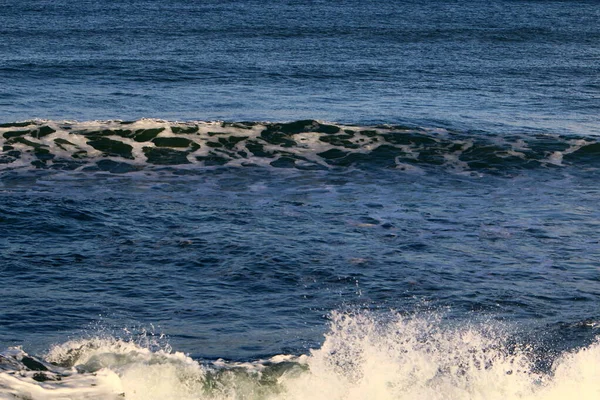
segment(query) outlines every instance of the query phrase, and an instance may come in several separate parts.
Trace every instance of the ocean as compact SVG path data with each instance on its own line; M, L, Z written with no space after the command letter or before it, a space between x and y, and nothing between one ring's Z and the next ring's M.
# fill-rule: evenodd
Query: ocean
M600 399L600 23L600 5L595 1L496 0L342 1L251 0L161 1L148 0L96 1L0 0L0 399L234 399L345 400L428 399L463 400L524 399Z

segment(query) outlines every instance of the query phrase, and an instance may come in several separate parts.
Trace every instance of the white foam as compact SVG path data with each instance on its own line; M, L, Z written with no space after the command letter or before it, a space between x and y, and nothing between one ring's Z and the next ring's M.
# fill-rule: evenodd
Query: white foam
M133 343L112 339L95 339L69 342L51 349L47 361L72 364L70 375L61 382L37 382L17 374L0 373L0 399L15 395L33 399L57 399L110 398L116 393L123 393L126 399L199 399L374 400L430 399L435 400L560 400L568 399L593 400L600 398L600 342L558 357L550 373L541 373L534 368L532 355L527 346L506 346L503 329L486 324L447 327L435 316L405 318L394 314L387 315L385 322L366 313L354 315L333 314L330 328L321 347L303 356L280 355L267 360L233 364L222 359L204 366L183 354L168 349L153 351ZM272 368L280 363L287 363L284 369Z
M201 365L182 353L165 350L152 351L137 344L109 338L110 339L99 339L71 341L53 348L46 357L48 361L56 363L63 363L67 360L78 370L91 373L108 369L119 376L119 386L127 399L151 400L156 399L195 399L203 390L205 371Z
M564 356L555 362L554 375L546 375L535 372L528 352L524 349L509 352L501 335L482 326L450 329L441 329L435 319L395 319L382 325L366 315L349 316L341 314L334 316L333 326L322 347L312 352L306 361L310 372L281 381L287 389L286 399L383 399L454 399L458 400L493 399L525 399L532 400L572 398L590 400L600 398L600 343Z
M318 123L308 124L302 132L289 134L277 131L277 125L257 122L251 124L208 121L172 122L154 119L141 119L133 122L109 121L52 121L36 120L26 127L12 126L0 127L0 146L7 147L0 164L0 170L43 168L83 170L96 170L96 162L105 159L136 165L135 170L149 169L165 167L159 162L149 162L144 147L155 148L154 137L139 143L134 137L137 130L158 129L157 138L179 137L187 139L197 144L184 149L176 147L172 150L186 153L187 163L176 165L181 169L205 167L215 163L203 159L216 157L220 164L235 167L250 165L267 167L283 157L291 157L299 169L328 169L340 164L346 165L366 161L372 152L375 159L389 153L389 149L385 149L379 154L376 150L383 146L394 149L397 171L420 174L428 173L428 166L434 165L425 160L420 168L413 165L413 160L419 160L420 153L427 155L438 154L443 157L445 170L458 174L477 176L472 169L496 169L491 166L473 166L471 161L461 160L464 153L474 146L496 146L495 155L500 158L517 157L521 160L515 165L511 162L506 163L509 168L519 168L519 164L525 165L534 160L548 165L569 166L570 162L564 164L563 157L597 141L586 139L567 139L556 136L547 136L552 140L570 146L562 151L550 152L542 150L540 154L532 154L531 145L537 141L536 137L505 137L501 135L479 135L483 143L476 143L476 137L470 134L460 135L453 134L443 129L415 128L404 133L409 134L408 143L397 143L394 133L405 134L389 126L366 127L346 125L335 125L340 130L333 135L323 132ZM96 149L88 142L98 136L132 146L131 157L127 151L122 155ZM361 155L343 160L330 160L320 154L336 149L340 157L348 155ZM279 142L277 137L269 138L268 131L283 135L297 143L291 147L289 141ZM50 127L54 132L38 138L36 128ZM250 149L258 145L260 155L255 155ZM411 140L422 135L427 144L419 140ZM131 134L121 136L119 131L131 131ZM24 132L20 137L16 137L14 131ZM223 137L228 143L218 143ZM40 146L50 152L39 151ZM3 136L10 131L7 139Z
M558 166L562 166L563 158L563 153L559 152L560 151L555 151L549 155L546 161L547 163Z
M36 372L23 369L11 370L0 372L0 399L30 399L57 400L78 399L99 400L118 399L122 398L123 390L120 377L114 372L107 368L102 368L91 374L78 374L74 368L66 369L58 368L52 372ZM14 348L2 353L4 357L20 361L27 354L18 348ZM34 378L39 374L48 377L47 381L40 382Z

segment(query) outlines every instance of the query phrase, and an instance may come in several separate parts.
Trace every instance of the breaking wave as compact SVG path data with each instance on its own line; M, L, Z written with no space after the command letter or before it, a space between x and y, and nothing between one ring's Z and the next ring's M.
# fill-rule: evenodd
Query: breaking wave
M531 135L503 135L481 132L459 132L448 130L384 125L374 126L351 126L330 124L312 120L306 120L284 123L242 122L172 122L148 119L136 121L99 121L77 122L35 120L0 125L0 170L41 169L124 173L155 168L197 169L202 168L257 166L306 170L324 170L349 167L365 168L378 167L420 172L441 168L458 173L484 172L500 174L521 169L562 167L572 165L600 165L600 142L593 136Z
M404 317L393 315L384 321L371 315L334 313L331 320L330 328L321 347L301 356L279 355L270 359L251 362L199 361L169 348L157 349L113 338L99 338L70 341L52 348L43 359L30 356L18 347L0 353L0 398L7 399L246 399L470 399L597 399L600 395L600 342L556 356L551 367L544 370L536 367L536 355L530 346L512 343L502 331L485 324L454 327L446 326L434 317Z

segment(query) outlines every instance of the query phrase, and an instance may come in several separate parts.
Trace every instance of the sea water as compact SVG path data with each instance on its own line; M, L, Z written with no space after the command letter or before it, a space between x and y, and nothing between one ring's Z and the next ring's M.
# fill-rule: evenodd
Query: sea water
M146 0L86 2L0 0L0 399L600 399L600 189L600 121L600 9L594 1L308 1L246 1L162 2Z

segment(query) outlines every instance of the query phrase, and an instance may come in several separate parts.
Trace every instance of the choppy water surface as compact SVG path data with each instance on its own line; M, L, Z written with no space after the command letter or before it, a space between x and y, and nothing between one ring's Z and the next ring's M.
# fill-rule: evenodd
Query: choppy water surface
M54 388L70 387L76 397L94 381L99 398L124 392L127 398L201 398L207 396L242 398L370 398L413 398L423 396L470 398L492 398L559 398L576 384L583 398L594 398L598 388L599 262L597 188L592 167L544 166L501 174L456 172L443 166L428 170L370 167L312 171L267 166L148 170L120 174L88 171L5 170L2 182L2 276L3 310L0 339L7 346L21 346L27 353L45 355L47 372L31 372L21 353L2 353L3 387L10 393L35 393L35 376L46 375L44 396L52 396ZM102 370L96 377L87 373Z
M300 2L292 0L261 1L213 0L199 2L140 0L92 2L1 0L0 5L0 122L36 118L89 120L159 118L172 120L219 119L234 121L321 119L346 123L410 123L422 126L448 126L461 129L550 131L599 134L597 114L600 107L600 39L599 10L595 1L447 0L408 1L358 0Z

